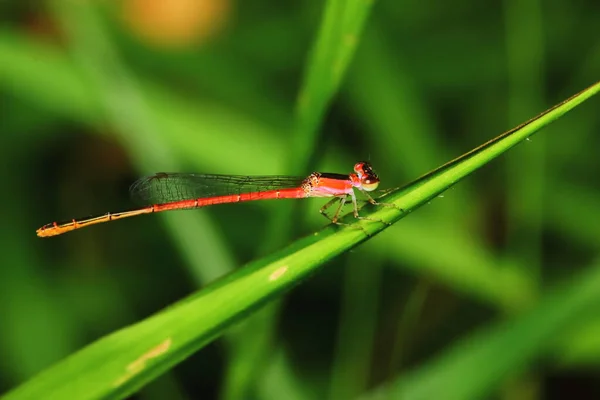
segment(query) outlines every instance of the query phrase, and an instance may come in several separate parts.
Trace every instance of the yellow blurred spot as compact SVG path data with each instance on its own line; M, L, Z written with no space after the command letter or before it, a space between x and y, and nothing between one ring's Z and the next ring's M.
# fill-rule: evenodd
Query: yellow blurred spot
M222 30L229 16L231 4L229 0L123 0L122 14L126 25L132 32L142 40L152 45L163 47L183 47L204 42Z
M269 277L269 281L274 281L278 279L285 274L285 273L288 269L288 266L283 266L274 271Z
M158 345L148 351L127 366L125 374L119 378L115 382L115 386L119 386L144 369L148 360L158 357L163 354L167 352L170 347L173 339L169 338L164 341Z

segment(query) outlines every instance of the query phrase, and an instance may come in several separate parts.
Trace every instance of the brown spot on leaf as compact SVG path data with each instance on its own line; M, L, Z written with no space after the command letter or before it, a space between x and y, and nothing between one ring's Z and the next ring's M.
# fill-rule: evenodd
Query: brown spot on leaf
M283 266L274 271L269 277L269 281L274 281L278 279L285 274L288 269L288 266Z
M121 385L143 370L146 366L147 361L160 356L168 351L172 343L172 339L169 338L164 341L143 354L134 361L127 366L125 374L119 378L115 382L115 386L119 386Z

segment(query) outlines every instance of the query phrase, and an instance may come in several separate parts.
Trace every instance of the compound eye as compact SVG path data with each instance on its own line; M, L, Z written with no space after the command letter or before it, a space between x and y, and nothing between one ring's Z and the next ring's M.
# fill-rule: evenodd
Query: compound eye
M361 162L355 163L354 170L357 174L366 176L370 175L374 175L374 173L370 164L370 163L366 162Z
M356 163L354 167L354 170L357 174L362 175L364 174L365 167L365 163L363 162L358 162L360 163Z

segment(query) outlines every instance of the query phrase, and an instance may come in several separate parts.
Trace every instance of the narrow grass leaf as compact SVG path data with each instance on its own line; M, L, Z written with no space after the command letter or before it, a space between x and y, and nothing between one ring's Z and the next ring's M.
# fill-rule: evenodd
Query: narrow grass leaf
M289 246L228 275L204 289L152 317L103 338L55 365L7 395L7 399L44 398L49 393L62 398L80 398L123 397L132 393L151 380L222 334L225 329L246 316L253 310L305 279L327 261L366 240L419 207L469 174L564 114L599 91L599 82L537 117L433 171L412 184L388 194L383 200L391 206L365 207L362 215L382 222L362 220L344 228L331 225L317 233L297 241ZM587 301L587 297L577 297L577 304ZM350 214L342 221L353 222Z
M388 387L380 389L363 398L366 400L373 400L383 398L398 398L409 400L444 398L459 400L488 398L492 390L505 379L526 369L537 356L548 350L558 336L566 332L582 318L587 319L586 311L597 308L600 303L600 262L596 262L592 267L578 276L567 286L554 290L546 295L534 309L518 317L479 332L457 343L452 349L413 373L399 379Z

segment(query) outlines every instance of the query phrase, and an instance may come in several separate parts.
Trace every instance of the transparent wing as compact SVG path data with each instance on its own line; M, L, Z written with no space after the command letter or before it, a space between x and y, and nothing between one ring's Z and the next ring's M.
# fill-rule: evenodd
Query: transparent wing
M151 176L144 177L134 182L130 188L130 194L133 201L141 205L158 204L184 200L256 192L300 187L304 178L300 177L280 176L254 176L220 175L184 173L158 173Z

